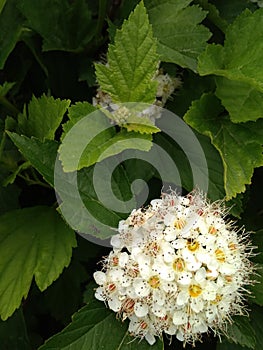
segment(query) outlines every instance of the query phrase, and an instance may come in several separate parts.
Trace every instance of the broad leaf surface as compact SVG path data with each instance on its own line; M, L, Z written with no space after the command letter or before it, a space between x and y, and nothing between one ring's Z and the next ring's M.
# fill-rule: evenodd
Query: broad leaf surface
M229 340L233 342L242 346L246 346L246 347L254 349L256 343L255 332L248 317L240 316L236 316L235 318L234 316L233 324L229 324L227 328L227 335Z
M81 309L73 316L71 324L67 326L64 330L51 338L42 346L38 350L94 350L103 349L106 345L107 350L133 350L131 349L145 350L149 350L149 344L144 340L140 342L137 340L130 342L134 339L128 335L127 328L127 322L123 323L119 320L116 319L116 314L108 310L102 302L92 299L87 306L85 306ZM163 345L161 341L157 341L151 348L153 350L163 350Z
M1 85L0 86L0 96L5 96L9 91L15 84L16 83L10 82L5 82Z
M245 185L250 183L254 168L261 166L263 162L261 145L262 141L262 133L263 121L259 119L257 123L249 122L238 125L231 122L227 116L222 115L223 109L218 99L211 94L204 94L200 100L193 102L191 107L184 117L187 123L200 132L210 137L213 145L216 147L220 154L224 165L224 179L226 195L226 200L230 199L240 193L245 191Z
M0 13L0 48L1 46L0 55L0 69L3 69L7 58L14 48L19 38L22 31L24 21L23 17L19 11L16 6L17 0L8 0Z
M196 5L188 6L191 2L191 0L166 0L162 1L154 0L146 0L145 3L149 15L150 23L152 24L155 37L158 39L158 52L160 55L162 61L175 63L182 67L189 68L195 72L197 68L197 58L201 52L205 49L207 40L210 38L211 34L207 28L199 23L205 18L207 13L197 6Z
M107 60L107 65L100 64L96 64L96 73L97 79L102 90L110 95L115 102L141 102L152 103L155 99L157 88L157 83L152 80L158 67L158 57L156 53L157 42L152 33L152 28L149 22L145 7L141 1L130 15L128 20L125 20L121 29L116 31L114 43L109 45Z
M0 218L1 223L0 232L0 272L1 276L0 285L0 313L3 320L7 319L21 303L22 298L27 296L33 277L35 277L36 283L41 291L45 290L61 273L64 267L69 265L71 257L72 249L76 244L74 232L66 225L54 208L39 206L10 211L4 214Z
M25 136L21 136L15 133L7 133L10 137L19 150L23 155L38 171L51 186L55 185L54 184L54 167L57 155L58 145L56 141L49 140L41 141L35 137L29 138Z
M216 93L228 111L233 122L239 122L252 121L263 117L262 110L263 84L263 54L262 37L263 15L263 9L259 9L253 13L248 10L245 11L227 28L224 46L211 44L207 46L206 51L200 55L198 70L201 75L214 74L225 78L217 79L217 89Z
M54 139L55 132L60 124L66 111L69 106L70 102L69 100L65 100L55 99L53 97L49 97L43 94L39 99L33 96L28 106L28 111L27 114L25 110L23 114L19 115L18 122L18 126L20 133L29 136L35 136L41 140L46 139Z
M228 111L230 115L232 121L236 123L241 122L251 121L255 121L260 118L263 118L263 91L260 91L251 85L247 83L228 79L223 77L217 77L216 80L217 87L216 92L216 96L221 99L222 103Z
M25 17L26 17L28 26L38 33L43 37L43 50L46 51L52 50L75 51L79 51L83 49L92 38L95 32L95 24L92 18L92 14L87 4L84 0L78 0L73 2L72 4L66 0L55 1L53 0L39 0L36 6L32 6L32 2L29 0L19 0L19 8Z
M109 119L99 110L97 110L85 117L81 118L64 138L60 147L59 148L59 157L62 162L63 168L66 172L78 170L92 165L108 157L118 154L126 149L139 149L147 152L151 146L151 135L146 135L136 132L128 132L124 130L117 133L114 127L110 123Z

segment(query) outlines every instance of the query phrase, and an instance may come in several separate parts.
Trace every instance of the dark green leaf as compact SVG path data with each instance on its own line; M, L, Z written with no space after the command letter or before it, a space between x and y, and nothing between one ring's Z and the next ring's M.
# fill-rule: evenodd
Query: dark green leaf
M18 41L23 27L24 19L20 12L18 10L16 6L17 0L8 0L0 13L0 48L1 46L0 55L0 69L3 69L6 60Z
M6 320L15 310L20 305L22 298L27 296L33 278L33 276L40 290L45 290L53 281L57 279L65 266L68 266L71 258L72 247L76 245L74 233L62 220L54 208L40 206L16 210L7 212L1 216L0 239L0 272L1 276L0 285L0 312L2 320Z
M255 350L261 350L263 346L263 335L262 331L263 317L263 308L255 305L253 305L251 312L251 322L255 332L256 339L256 343Z
M160 55L162 60L166 62L173 62L183 67L189 68L196 72L197 66L197 57L206 48L206 41L210 38L211 34L207 28L199 24L206 16L207 13L197 6L188 6L191 2L191 0L166 0L162 1L154 0L146 0L145 3L149 16L150 22L153 26L154 35L158 40L158 52Z
M66 0L39 0L36 6L32 6L31 0L21 0L19 3L19 8L27 20L28 26L40 34L43 38L43 50L46 51L53 50L76 51L82 50L92 38L95 32L95 24L92 19L92 15L87 4L84 0L78 0L71 3Z
M48 139L54 140L55 132L60 124L66 111L70 104L70 100L66 100L54 99L53 97L49 97L43 94L39 99L33 96L28 106L28 111L27 116L25 110L23 115L19 115L18 122L18 128L21 134L28 136L35 136L41 140Z
M235 316L233 320L233 323L228 325L227 330L227 336L229 339L231 341L242 346L246 346L246 347L254 349L256 343L255 332L252 326L248 317L240 316Z
M24 317L21 309L15 312L12 317L5 321L0 321L0 340L1 346L3 350L30 350L31 348L28 337Z
M4 84L0 85L0 97L5 96L9 91L15 84L16 83L11 82L13 83L9 82L5 82Z
M119 320L116 319L116 315L108 310L103 303L97 301L93 298L88 305L79 310L72 318L72 323L68 326L60 333L49 339L39 350L96 350L100 349L115 350L131 350L136 348L136 350L148 350L149 346L152 350L163 350L163 345L161 341L157 341L152 347L144 340L140 342L136 341L130 342L134 339L127 334L127 322L123 323Z
M44 292L44 296L48 310L52 316L56 319L61 321L65 324L69 323L71 315L78 310L82 303L82 291L81 284L87 280L88 276L83 266L79 263L73 260L69 267L65 269L60 277Z
M219 115L223 112L223 108L217 98L211 94L203 94L200 100L193 102L191 107L184 117L187 123L200 132L210 137L213 144L220 153L224 166L224 178L226 194L226 199L228 200L236 196L236 194L245 191L245 185L250 183L254 168L261 166L263 164L262 151L261 147L263 120L258 120L257 123L249 122L238 125L231 122L227 116Z
M29 138L25 136L21 136L15 133L7 133L26 159L30 161L30 162L51 186L55 185L54 184L54 168L57 155L58 143L54 141L49 140L41 141L36 138Z

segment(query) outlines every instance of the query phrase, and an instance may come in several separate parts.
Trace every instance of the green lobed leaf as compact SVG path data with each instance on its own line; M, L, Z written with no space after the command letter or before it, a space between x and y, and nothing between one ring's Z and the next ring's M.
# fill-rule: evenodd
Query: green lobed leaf
M184 68L189 68L195 72L197 69L197 58L201 52L205 49L207 40L210 38L211 34L205 26L199 24L206 16L207 12L195 5L191 6L187 6L191 3L191 0L166 0L162 1L154 0L145 0L145 4L149 15L150 23L152 24L155 37L158 39L158 52L160 55L162 61L169 62L173 62Z
M257 123L251 122L240 124L235 124L230 121L228 116L222 115L223 109L218 99L212 94L203 94L200 100L193 102L191 107L184 117L185 121L199 132L210 137L213 144L220 153L224 167L224 180L226 195L226 199L228 200L240 193L245 191L245 185L250 184L254 169L262 165L263 163L261 143L262 143L262 124L263 120L259 119Z
M87 306L85 306L72 316L72 323L66 327L63 331L50 338L44 345L39 348L39 350L95 350L99 349L116 350L133 350L131 349L145 350L149 350L149 344L144 340L140 341L136 340L132 342L133 338L127 334L127 322L124 323L116 319L116 314L106 309L104 304L94 299L93 297ZM163 350L163 344L159 339L155 344L151 346L151 350Z
M221 31L225 32L226 29L228 25L227 21L223 18L220 15L218 8L213 4L207 0L195 0L194 2L195 4L199 4L203 9L203 10L208 11L207 19L208 19L218 27Z
M263 13L263 9L259 9L253 13L248 10L244 11L226 30L226 36L224 46L211 44L207 46L206 51L201 54L199 58L198 70L201 75L205 75L214 74L221 77L217 81L217 87L216 94L220 99L230 114L230 117L233 122L239 122L252 121L263 117L262 110L263 84L263 63L262 58L263 54L262 39Z
M78 102L68 108L68 114L69 120L65 123L63 125L63 129L64 133L62 136L62 139L68 131L81 119L86 116L95 111L96 111L97 108L92 105L88 102L84 101L86 102Z
M28 106L28 113L25 112L18 117L18 128L21 134L28 136L35 136L41 140L48 139L54 139L55 133L61 122L66 111L70 104L70 100L66 100L54 99L53 97L49 97L43 94L39 99L33 96Z
M255 332L252 326L248 317L240 316L236 316L233 318L233 322L232 324L228 324L227 331L227 336L229 340L233 342L242 346L246 346L246 347L254 349L256 344Z
M14 82L5 82L1 85L0 86L0 97L5 96L15 84Z
M260 91L251 85L247 83L234 80L230 80L226 78L222 77L217 77L216 80L217 89L216 90L216 96L221 99L222 103L225 107L229 113L232 121L236 123L250 121L255 121L260 118L263 118L263 91Z
M63 221L54 208L42 206L38 206L8 212L0 216L1 225L0 230L0 272L1 276L0 285L0 314L2 319L6 320L15 310L20 305L22 298L27 296L33 278L34 276L37 285L41 291L45 290L61 273L64 267L69 265L71 257L72 249L76 244L74 233Z
M43 37L43 51L55 50L72 51L74 52L83 50L90 41L94 35L96 26L92 18L92 14L87 4L84 0L78 0L71 3L66 0L39 0L36 6L32 6L32 2L29 0L20 0L18 4L19 8L27 20L27 25Z
M126 149L139 149L147 152L151 146L151 135L142 135L141 133L133 132L129 132L122 130L117 133L114 127L110 124L109 119L99 110L97 110L92 113L80 119L74 126L63 140L59 148L59 158L62 162L63 168L66 172L78 170L92 165L106 158L119 153Z
M2 4L3 8L0 12L0 48L1 46L0 55L0 69L3 69L6 61L10 53L11 53L19 39L23 27L24 19L20 12L16 6L17 0L9 0L4 4L6 5Z
M7 132L9 136L19 150L23 155L44 178L51 186L54 186L54 168L57 155L58 145L56 141L49 140L41 141L35 137L29 138L25 136L21 136L15 133Z
M107 60L107 65L99 64L95 64L97 79L102 90L110 95L115 102L141 102L152 103L155 99L157 88L157 82L152 81L158 67L158 56L156 52L157 43L152 33L152 28L149 22L145 7L141 1L130 15L128 20L125 20L121 29L116 31L114 43L109 45Z
M261 350L263 346L263 336L262 332L263 316L262 307L256 306L258 305L254 305L252 306L251 317L251 322L255 332L256 339L256 343L255 350Z

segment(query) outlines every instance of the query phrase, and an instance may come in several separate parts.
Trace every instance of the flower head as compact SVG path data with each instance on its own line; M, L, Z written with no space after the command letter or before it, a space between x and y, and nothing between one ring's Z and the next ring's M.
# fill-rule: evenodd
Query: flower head
M129 332L136 337L144 338L152 345L155 341L155 336L160 336L163 332L169 335L175 335L181 342L194 344L202 335L210 330L215 334L223 332L227 323L233 315L244 313L244 300L243 295L246 291L245 286L251 283L250 276L254 269L249 259L252 253L252 247L248 239L248 235L242 230L237 230L233 224L225 219L227 212L221 202L209 203L204 195L196 190L185 197L178 195L173 191L163 194L161 199L153 200L150 206L145 209L134 210L127 219L120 222L117 235L113 236L111 242L113 250L105 260L103 272L98 271L93 275L98 286L95 296L104 302L123 319L130 319Z

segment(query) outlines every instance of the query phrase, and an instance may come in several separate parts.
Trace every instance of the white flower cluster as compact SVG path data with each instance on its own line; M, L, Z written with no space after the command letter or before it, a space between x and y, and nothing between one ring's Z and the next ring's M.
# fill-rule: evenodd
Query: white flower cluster
M161 69L160 69L154 79L158 83L155 102L149 107L138 113L138 116L146 117L154 123L155 119L159 118L161 116L160 111L160 107L163 107L176 88L178 88L181 84L181 79L177 78L170 77L167 73L165 75ZM114 121L119 125L125 124L128 118L129 114L123 107L113 102L109 94L105 93L99 88L96 95L93 99L93 106L99 106L108 110L112 113L114 117Z
M150 206L144 209L134 210L126 220L120 221L117 235L112 236L111 242L113 249L104 261L102 270L94 273L95 282L100 286L96 290L95 297L104 302L124 320L129 319L129 331L134 337L144 338L152 345L155 341L155 336L161 336L163 332L169 335L174 335L185 343L194 343L201 338L201 334L210 330L217 334L224 332L225 326L231 319L232 315L244 313L243 295L246 290L244 285L251 284L250 275L253 270L253 266L248 259L253 250L246 234L241 230L237 231L231 222L225 220L226 211L219 202L210 204L202 194L196 191L184 197L172 192L163 194L161 199L153 200Z

